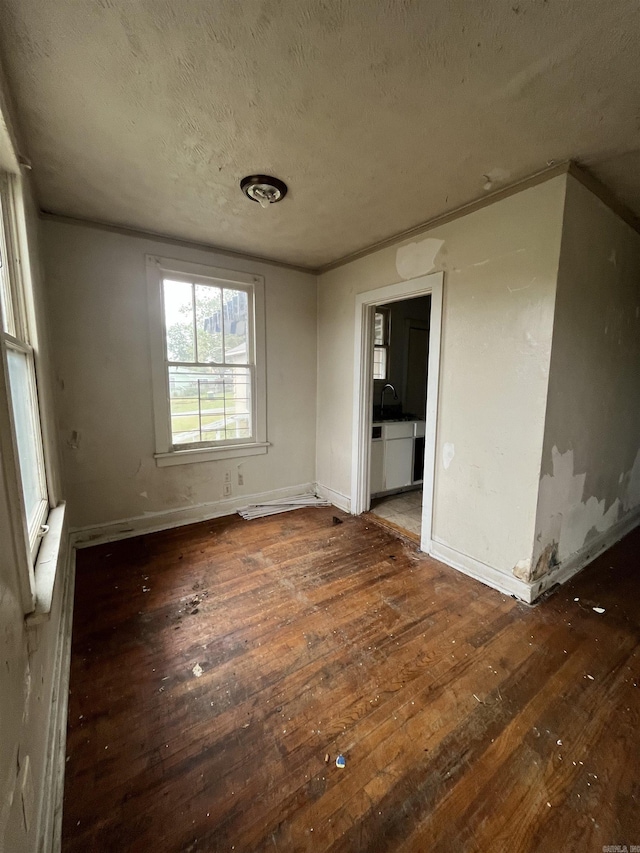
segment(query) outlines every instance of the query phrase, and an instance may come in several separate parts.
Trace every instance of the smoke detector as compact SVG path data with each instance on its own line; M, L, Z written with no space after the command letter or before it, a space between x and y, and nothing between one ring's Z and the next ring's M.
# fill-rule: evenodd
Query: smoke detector
M253 175L243 178L240 184L241 189L247 197L253 201L258 202L265 210L269 205L280 201L286 194L288 189L286 184L280 180L271 176L261 175Z

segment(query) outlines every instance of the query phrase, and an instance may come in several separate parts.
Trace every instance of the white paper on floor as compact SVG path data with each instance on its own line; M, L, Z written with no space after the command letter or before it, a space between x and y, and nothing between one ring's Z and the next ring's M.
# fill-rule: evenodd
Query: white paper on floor
M327 507L331 505L329 501L324 500L311 493L294 496L294 497L250 505L238 510L238 514L246 520L250 520L271 515L290 511L304 507L315 506Z

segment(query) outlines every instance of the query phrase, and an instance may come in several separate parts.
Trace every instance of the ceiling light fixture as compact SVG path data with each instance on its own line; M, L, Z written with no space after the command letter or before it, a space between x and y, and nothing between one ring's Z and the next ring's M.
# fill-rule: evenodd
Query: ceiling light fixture
M286 184L278 179L270 176L262 175L253 175L245 177L241 180L240 185L241 189L248 198L259 203L265 210L271 204L278 202L286 195L288 189Z

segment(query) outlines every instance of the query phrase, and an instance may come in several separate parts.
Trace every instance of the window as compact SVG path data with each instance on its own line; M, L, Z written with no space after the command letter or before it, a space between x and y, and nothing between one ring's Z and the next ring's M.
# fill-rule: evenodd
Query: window
M30 295L23 277L24 266L20 262L15 181L7 175L0 175L0 309L2 317L2 335L6 366L5 380L10 402L9 418L13 425L14 440L12 450L17 459L27 536L33 565L43 532L49 509L39 405L38 400L32 326L30 319L29 302Z
M264 389L264 309L263 280L259 277L170 260L150 257L148 261L156 434L156 461L163 465L266 452Z
M390 332L389 328L390 324L389 310L385 308L377 308L374 317L374 343L373 366L373 376L374 380L387 380L387 375L388 353Z

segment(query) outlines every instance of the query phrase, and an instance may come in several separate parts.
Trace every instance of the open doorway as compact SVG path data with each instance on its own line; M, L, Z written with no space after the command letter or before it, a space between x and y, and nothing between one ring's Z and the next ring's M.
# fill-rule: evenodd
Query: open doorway
M372 441L370 459L370 511L386 522L419 540L422 526L422 502L431 304L431 294L375 306L374 316L372 381L373 385Z
M419 518L420 549L431 551L431 538L443 282L443 273L436 273L357 295L356 302L355 383L351 509L354 515L369 510L372 500L397 494L411 497L420 504L410 514ZM396 315L395 330L400 343L395 354L390 349L394 332L392 311ZM378 352L381 347L387 347L386 353ZM389 325L385 337L386 321Z

